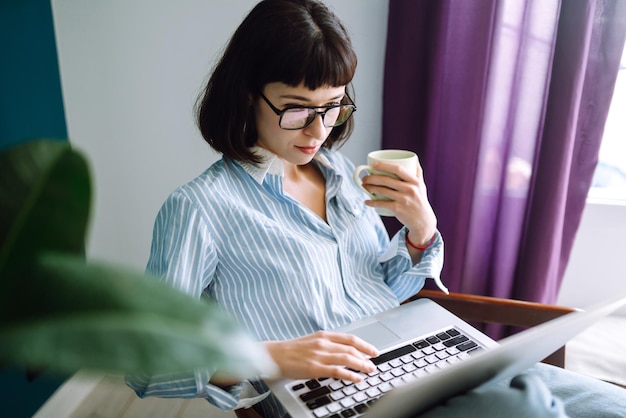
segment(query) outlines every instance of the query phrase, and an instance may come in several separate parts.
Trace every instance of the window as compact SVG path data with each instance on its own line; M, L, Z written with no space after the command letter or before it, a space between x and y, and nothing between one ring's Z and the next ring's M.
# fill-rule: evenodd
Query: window
M621 204L626 204L626 121L624 117L626 113L626 46L621 59L621 63L605 128L599 155L599 160L588 196L588 200L598 202L614 201Z

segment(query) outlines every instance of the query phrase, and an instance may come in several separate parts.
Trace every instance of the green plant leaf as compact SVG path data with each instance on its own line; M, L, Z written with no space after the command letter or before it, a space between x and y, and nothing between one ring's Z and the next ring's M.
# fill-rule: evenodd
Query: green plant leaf
M81 368L116 371L160 373L185 371L203 367L222 370L237 376L250 376L273 373L275 365L268 354L214 303L195 299L153 279L126 269L102 264L86 263L78 257L49 254L39 258L29 277L38 277L39 287L28 292L29 280L25 281L18 287L24 296L12 308L25 314L11 320L11 325L0 329L0 361L8 361L31 368L45 367L64 372L73 372ZM25 315L31 309L36 313ZM27 305L20 309L19 303Z
M140 273L111 265L86 263L84 259L84 241L87 228L91 195L90 175L87 161L65 141L40 139L27 142L0 153L0 304L0 362L35 369L46 368L64 372L73 372L82 368L124 372L164 373L185 371L200 367L215 369L238 376L273 373L275 365L265 350L259 346L213 303L197 300Z
M90 174L87 163L80 153L76 152L67 141L39 139L29 141L3 151L0 156L0 238L0 320L2 317L4 302L14 294L10 287L24 274L23 269L28 267L35 256L43 251L59 251L83 255L86 230L88 222L91 194Z

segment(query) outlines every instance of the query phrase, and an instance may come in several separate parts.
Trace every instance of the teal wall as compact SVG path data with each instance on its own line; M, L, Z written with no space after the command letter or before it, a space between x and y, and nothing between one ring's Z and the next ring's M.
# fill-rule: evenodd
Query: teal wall
M50 0L0 0L0 149L30 138L44 136L63 139L67 137L57 56Z
M49 137L63 139L67 137L56 49L50 0L0 0L0 149L34 137ZM14 418L31 417L66 378L52 375L44 373L31 382L27 381L25 371L18 368L0 366L0 416Z

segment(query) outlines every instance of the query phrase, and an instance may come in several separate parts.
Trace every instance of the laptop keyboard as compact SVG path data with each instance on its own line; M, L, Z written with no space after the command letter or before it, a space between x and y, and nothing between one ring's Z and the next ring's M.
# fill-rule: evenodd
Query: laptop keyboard
M362 416L381 396L392 389L438 371L455 363L482 349L477 343L456 329L451 329L431 335L385 353L371 360L377 367L375 371L366 375L362 382L357 383L329 378L315 379L293 385L291 389L298 398L302 400L315 417L320 418L326 417L333 418L356 417Z

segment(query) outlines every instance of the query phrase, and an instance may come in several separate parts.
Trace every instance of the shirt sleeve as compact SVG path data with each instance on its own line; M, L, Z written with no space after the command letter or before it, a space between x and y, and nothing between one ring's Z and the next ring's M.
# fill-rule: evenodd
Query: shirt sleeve
M447 294L447 289L443 284L440 277L443 266L444 252L444 244L439 230L435 234L435 241L425 250L419 263L413 265L411 257L406 246L406 238L407 228L403 227L389 241L389 235L379 215L371 208L367 208L366 222L375 227L380 250L378 263L382 266L386 283L395 294L399 301L405 300L419 291L424 285L426 279L433 279L439 288ZM339 152L325 154L332 160L333 165L345 178L352 191L358 191L358 195L354 195L354 206L363 207L362 199L364 195L351 179L354 168L353 163Z
M154 228L150 255L146 270L151 275L173 287L197 298L201 296L204 290L210 283L217 267L217 252L208 232L206 221L190 199L178 190L168 198L157 215ZM214 370L202 369L182 374L167 374L157 375L135 374L126 376L126 382L141 398L151 396L167 398L204 398L212 404L223 410L230 410L256 403L266 397L269 392L261 395L246 381L224 388L213 385L209 383Z
M156 218L150 255L147 266L146 272L175 288L195 297L199 298L204 290L210 283L217 267L217 252L213 241L210 236L206 222L198 209L189 198L179 191L172 194L163 205Z
M410 255L406 246L406 227L402 227L393 237L379 257L379 261L385 271L386 282L396 295L399 301L403 301L417 293L424 286L426 279L433 279L437 285L443 292L448 293L448 289L443 284L441 280L441 272L443 267L444 253L444 244L440 232L436 230L434 242L424 251L420 261L413 265Z

